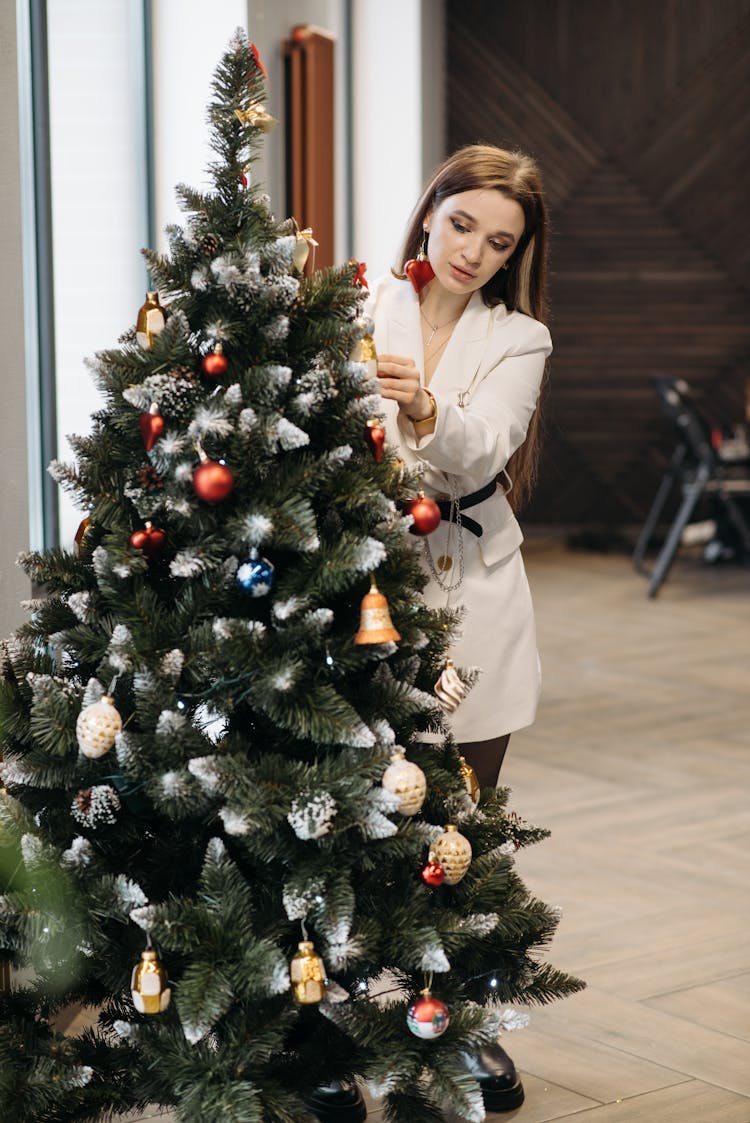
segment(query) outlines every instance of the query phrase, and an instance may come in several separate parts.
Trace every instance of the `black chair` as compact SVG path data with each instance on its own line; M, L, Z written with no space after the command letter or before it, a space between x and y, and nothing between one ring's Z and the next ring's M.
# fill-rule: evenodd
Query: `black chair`
M648 597L654 597L667 575L681 541L682 534L703 495L711 496L717 513L732 527L742 558L750 558L750 525L736 499L737 495L750 497L750 474L746 463L723 464L713 447L710 429L691 400L689 386L684 380L666 377L655 377L653 381L663 412L676 428L678 442L668 468L660 484L633 553L633 563L637 571L649 576ZM652 568L645 566L645 556L666 504L675 487L681 492L681 502Z

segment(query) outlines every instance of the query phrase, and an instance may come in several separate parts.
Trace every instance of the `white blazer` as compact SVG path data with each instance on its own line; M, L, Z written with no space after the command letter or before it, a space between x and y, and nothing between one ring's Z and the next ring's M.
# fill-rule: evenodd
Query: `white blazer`
M480 489L505 470L509 458L523 442L537 402L546 359L553 347L546 326L501 304L490 310L476 291L459 320L428 386L437 401L438 415L433 434L420 438L392 400L381 401L387 438L408 465L424 469L421 485L428 496L445 499L453 486L460 496ZM464 529L465 579L450 605L464 609L462 632L451 656L457 665L482 667L481 679L451 720L458 741L481 740L511 732L533 721L539 692L539 666L532 606L519 551L523 533L505 496L507 485L465 513L483 527L481 539ZM365 311L374 318L376 351L413 358L419 370L424 368L419 300L410 283L387 275L374 283ZM444 522L428 539L435 558L446 547L448 527ZM429 604L445 606L447 595L431 579L424 593Z

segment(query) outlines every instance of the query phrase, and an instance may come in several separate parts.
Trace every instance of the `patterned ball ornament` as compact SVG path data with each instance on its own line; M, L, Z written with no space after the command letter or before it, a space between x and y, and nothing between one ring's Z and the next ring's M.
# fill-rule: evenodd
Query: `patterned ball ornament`
M425 1040L432 1040L442 1035L448 1027L450 1019L448 1008L445 1003L432 995L430 990L422 991L421 997L411 1004L407 1011L407 1026L414 1035Z
M121 730L123 725L122 718L115 706L111 695L105 695L100 701L84 708L79 714L76 725L76 734L81 752L88 758L95 759L104 755L114 746L116 736Z
M382 784L384 788L398 798L399 802L398 811L402 814L408 816L416 814L421 808L424 802L427 787L425 774L419 766L410 761L406 760L404 750L398 747L391 757L391 762L383 775Z
M472 849L469 840L459 833L454 825L447 825L443 834L432 844L429 854L429 861L437 862L443 867L445 875L444 880L447 885L454 885L461 881L469 869L472 857Z
M275 569L272 563L265 559L252 556L238 566L236 577L237 584L242 591L256 598L267 595L273 587L275 576Z

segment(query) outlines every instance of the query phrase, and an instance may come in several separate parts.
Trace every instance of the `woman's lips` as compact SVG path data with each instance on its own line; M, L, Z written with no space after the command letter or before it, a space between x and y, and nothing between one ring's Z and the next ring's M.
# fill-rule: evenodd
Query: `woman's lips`
M476 275L466 270L460 268L451 263L448 264L453 276L460 281L470 281L475 279Z

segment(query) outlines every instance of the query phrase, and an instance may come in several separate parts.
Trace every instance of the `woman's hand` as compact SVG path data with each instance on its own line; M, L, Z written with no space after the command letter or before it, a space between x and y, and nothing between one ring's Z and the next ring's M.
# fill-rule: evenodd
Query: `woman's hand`
M399 408L411 418L427 417L432 411L432 399L422 388L420 374L413 359L408 357L382 354L378 356L378 377L381 396L397 402Z

